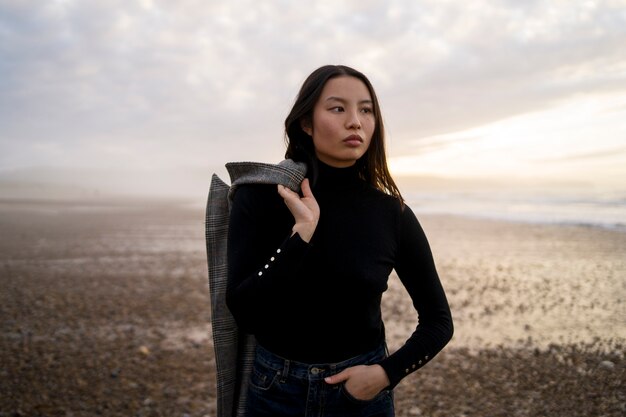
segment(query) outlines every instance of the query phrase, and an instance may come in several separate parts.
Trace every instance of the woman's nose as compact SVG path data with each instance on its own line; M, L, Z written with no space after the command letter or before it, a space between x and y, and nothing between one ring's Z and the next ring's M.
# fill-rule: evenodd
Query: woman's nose
M350 129L357 129L361 127L361 124L359 116L357 112L350 112L346 114L348 114L347 123L347 128Z

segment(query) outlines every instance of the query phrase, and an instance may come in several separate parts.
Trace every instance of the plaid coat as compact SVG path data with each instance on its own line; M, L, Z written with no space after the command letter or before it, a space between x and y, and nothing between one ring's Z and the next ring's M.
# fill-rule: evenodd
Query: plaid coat
M249 162L227 163L226 167L231 178L231 187L224 183L217 175L213 174L207 202L205 227L211 306L211 319L216 363L217 389L217 417L235 417L244 416L248 376L252 367L256 342L253 336L239 331L235 321L226 305L226 292L228 275L227 260L227 246L230 206L238 185L245 184L282 184L297 192L306 174L306 165L290 160L285 160L277 165Z

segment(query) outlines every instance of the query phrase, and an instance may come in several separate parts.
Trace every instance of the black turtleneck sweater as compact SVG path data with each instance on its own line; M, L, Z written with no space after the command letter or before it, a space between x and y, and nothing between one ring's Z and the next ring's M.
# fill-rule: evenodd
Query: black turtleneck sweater
M246 185L238 187L231 210L228 246L229 287L227 291L227 303L241 329L256 336L258 343L278 355L296 361L308 363L327 363L338 362L372 350L381 344L385 338L380 306L390 273L394 268L407 290L419 315L419 324L404 346L379 363L385 370L393 387L405 376L422 366L436 355L451 338L453 329L449 307L435 267L429 245L422 229L411 209L359 179L354 168L334 168L320 163L319 179L312 189L320 208L320 219L310 243L304 242L297 233L291 236L294 220L274 185Z

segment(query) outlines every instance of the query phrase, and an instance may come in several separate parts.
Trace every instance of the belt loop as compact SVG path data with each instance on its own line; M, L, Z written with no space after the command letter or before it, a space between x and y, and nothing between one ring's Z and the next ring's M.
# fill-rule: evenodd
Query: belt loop
M289 368L290 362L289 360L285 360L283 369L280 380L280 383L285 383L289 372Z

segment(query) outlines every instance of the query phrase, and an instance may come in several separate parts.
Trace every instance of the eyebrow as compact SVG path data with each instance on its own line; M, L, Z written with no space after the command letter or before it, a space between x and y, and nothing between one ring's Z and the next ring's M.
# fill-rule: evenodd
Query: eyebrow
M338 101L342 103L346 103L347 101L346 99L339 97L335 96L331 96L325 99L327 100L324 101ZM358 101L359 104L373 104L373 101L369 99L366 99Z

